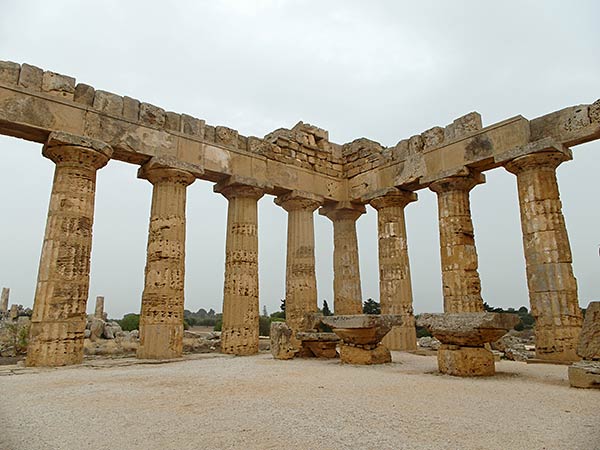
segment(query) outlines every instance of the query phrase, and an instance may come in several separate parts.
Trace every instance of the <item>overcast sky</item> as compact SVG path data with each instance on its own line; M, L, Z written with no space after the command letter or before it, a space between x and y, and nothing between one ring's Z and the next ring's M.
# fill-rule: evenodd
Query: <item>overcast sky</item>
M594 1L349 1L148 1L52 1L0 0L0 59L24 63L76 77L79 82L205 119L209 124L230 126L247 135L263 136L278 127L292 127L299 119L329 130L331 141L342 143L364 136L388 146L437 125L444 126L469 111L479 111L485 126L519 114L530 119L567 106L592 102L600 97L600 2ZM98 175L89 310L93 310L95 295L105 295L108 314L114 318L140 309L151 192L150 182L136 179L136 166L112 160ZM11 287L11 302L32 306L54 164L41 156L41 145L0 136L0 286ZM515 178L502 168L486 173L488 182L472 190L471 201L484 300L495 306L516 307L528 304ZM559 166L558 179L572 248L581 306L600 297L600 210L599 205L600 141L573 148L574 160ZM212 183L198 180L188 188L187 221L186 309L203 308L221 311L227 200L212 191ZM415 311L442 311L438 228L435 194L421 189L418 201L406 208ZM259 203L260 303L275 312L285 291L286 213L267 195ZM371 207L358 222L363 297L379 300L376 213ZM332 300L332 226L329 220L315 213L319 302Z

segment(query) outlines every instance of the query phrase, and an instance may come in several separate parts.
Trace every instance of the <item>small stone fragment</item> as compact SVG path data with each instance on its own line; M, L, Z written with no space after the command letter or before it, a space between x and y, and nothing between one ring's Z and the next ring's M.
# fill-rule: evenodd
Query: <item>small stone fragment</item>
M298 351L293 346L291 341L292 331L284 322L272 322L270 330L270 349L271 353L275 359L280 359L285 360L293 358Z

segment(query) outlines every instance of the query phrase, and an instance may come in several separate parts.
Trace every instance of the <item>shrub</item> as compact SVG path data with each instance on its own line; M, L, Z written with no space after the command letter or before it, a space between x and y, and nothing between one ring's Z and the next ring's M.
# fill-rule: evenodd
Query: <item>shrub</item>
M131 331L139 329L140 314L130 313L125 315L122 319L118 321L119 324L124 331Z
M218 319L215 324L213 330L216 331L222 331L222 319Z
M262 336L269 336L270 334L270 329L271 319L270 317L260 316L259 319L259 335Z

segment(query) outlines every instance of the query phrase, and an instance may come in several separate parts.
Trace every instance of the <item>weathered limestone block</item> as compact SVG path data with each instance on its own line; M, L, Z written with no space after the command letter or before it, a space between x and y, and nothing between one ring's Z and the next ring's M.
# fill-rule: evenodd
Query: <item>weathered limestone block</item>
M140 101L136 99L127 96L123 96L123 108L122 113L123 117L133 122L137 122L140 118L141 113L140 112ZM148 120L148 113L146 112L144 120Z
M10 292L10 288L3 287L0 299L0 313L7 313L8 311L9 298Z
M293 344L299 347L299 342L296 338L296 332L313 329L304 321L308 314L317 312L317 291L315 270L314 229L313 212L322 204L323 198L311 194L298 192L291 192L275 199L275 203L285 209L288 213L287 249L286 264L286 322L293 332L292 339Z
M423 149L426 150L439 146L443 143L444 139L444 128L439 127L434 127L420 134L423 140Z
M153 184L152 205L151 209L145 275L145 283L142 299L142 306L140 318L140 343L136 357L143 359L165 359L181 357L183 349L184 280L185 276L186 194L187 187L195 181L195 176L187 171L167 166L158 160L152 160L140 169L138 177L146 179Z
M103 334L104 330L106 324L105 324L104 320L103 320L99 318L95 318L91 320L90 329L90 334L89 338L94 341L101 338Z
M600 302L596 301L589 304L585 316L577 349L577 354L587 360L600 360Z
M361 365L383 364L391 362L391 353L385 346L380 344L371 349L367 349L356 346L352 346L343 344L340 347L340 356L342 363Z
M42 91L46 92L64 99L70 100L74 100L75 84L75 78L71 77L48 71L43 73L42 86Z
M222 126L218 126L215 128L216 136L216 142L220 144L226 145L232 147L237 148L238 135L238 131L227 127Z
M82 83L78 83L75 87L73 100L78 103L80 103L88 106L92 106L93 104L95 93L95 89L91 86Z
M479 130L483 128L481 116L478 112L472 112L454 120L453 123L445 127L444 131L446 140L452 140L466 135Z
M568 369L568 376L571 387L582 388L591 388L600 389L600 361L582 360L571 365Z
M523 242L532 315L536 318L536 355L538 359L562 361L578 361L576 350L582 323L582 316L578 303L577 286L572 267L572 258L568 236L564 220L556 176L556 167L562 162L570 158L570 153L557 151L548 151L535 153L519 157L505 164L506 169L517 176Z
M168 111L164 114L166 114L165 127L165 129L172 131L179 132L181 131L181 115L177 113L169 111Z
M112 149L103 143L65 133L52 133L43 149L43 155L54 161L56 165L38 277L26 365L31 366L56 366L80 363L83 357L83 343L86 324L86 307L88 292L96 175L97 170L106 165L112 153Z
M185 134L193 136L196 136L200 138L204 138L204 132L205 122L204 120L195 118L186 114L181 114L181 131Z
M298 351L295 345L293 345L291 340L292 336L292 329L283 322L272 322L270 328L270 349L271 353L275 359L280 359L285 360L294 358L294 357Z
M484 347L468 347L442 344L438 350L438 367L440 372L445 374L464 377L481 376L493 376L495 373L495 362L493 353Z
M319 210L319 214L324 215L333 222L334 232L334 312L339 315L356 314L362 314L362 295L359 264L358 245L356 230L356 221L365 211L364 205L347 202L343 202L338 204L326 205Z
M163 128L165 124L166 120L166 115L165 110L161 108L151 104L145 103L141 103L139 107L139 122L144 125L159 128Z
M296 338L301 342L300 346L299 355L301 357L334 358L338 356L336 348L341 339L334 333L324 332L296 332Z
M469 193L472 188L485 181L485 177L478 173L473 173L467 176L455 176L441 179L434 182L428 187L438 195L438 208L444 308L447 313L483 311L483 301L481 295L481 285L478 270L478 261L475 243L470 207Z
M21 66L16 63L8 61L0 61L0 83L4 83L13 85L17 85L18 83Z
M98 90L95 93L93 104L93 108L106 113L117 116L121 116L123 109L123 97L117 95L106 91Z
M223 310L223 319L221 343L221 352L238 355L250 355L258 353L259 330L258 237L257 202L262 197L267 186L261 185L252 180L239 177L232 177L214 186L214 190L228 198L228 209Z
M486 343L494 342L498 340L518 323L519 319L517 315L508 313L476 312L472 313L420 314L416 322L418 326L425 327L437 339L442 343L463 346L480 346Z
M19 86L20 86L33 91L41 91L42 86L43 74L43 70L37 67L27 64L22 64L19 79Z
M379 264L381 313L399 315L403 316L402 325L394 327L385 337L383 341L384 345L391 350L398 350L409 351L416 350L416 332L413 311L413 303L404 209L411 202L416 201L417 195L412 192L393 189L370 200L370 204L378 211Z

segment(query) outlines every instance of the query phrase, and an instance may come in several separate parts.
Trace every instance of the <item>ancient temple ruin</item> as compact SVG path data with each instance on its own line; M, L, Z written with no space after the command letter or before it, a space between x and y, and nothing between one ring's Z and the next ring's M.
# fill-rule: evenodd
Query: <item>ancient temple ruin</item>
M263 138L242 135L229 127L208 125L202 120L78 83L72 78L25 64L0 61L0 133L44 144L42 154L56 164L36 291L27 364L33 366L60 366L82 361L90 269L96 174L111 158L140 166L138 177L153 184L144 290L141 303L139 358L170 358L182 355L186 188L198 178L215 183L214 191L228 198L228 209L223 314L222 352L244 356L258 352L258 257L257 202L264 194L275 196L275 202L288 212L286 310L291 328L301 332L306 315L317 310L313 214L317 210L332 221L334 232L334 306L336 314L360 314L362 297L355 223L370 203L378 212L381 313L403 315L402 324L385 337L385 344L394 351L415 349L413 305L403 208L417 200L417 190L428 188L437 193L438 203L444 306L444 312L475 312L484 310L469 199L471 189L486 181L484 171L503 166L517 178L530 304L536 320L537 358L565 362L578 359L576 349L582 322L568 236L565 226L555 171L559 164L572 158L570 147L600 138L600 102L570 107L531 120L518 116L483 128L480 114L470 113L445 127L435 127L386 148L364 137L345 144L331 143L325 130L300 122L291 129L277 129Z

